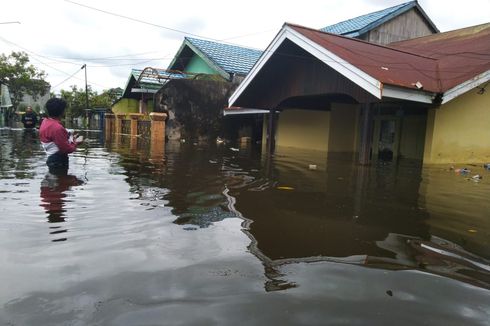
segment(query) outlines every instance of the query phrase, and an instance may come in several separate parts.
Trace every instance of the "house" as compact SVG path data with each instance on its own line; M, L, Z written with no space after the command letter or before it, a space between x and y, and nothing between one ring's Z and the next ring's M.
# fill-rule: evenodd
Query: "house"
M250 137L255 129L261 131L262 117L246 117L242 119L228 119L225 129L223 122L222 111L227 105L227 100L236 87L244 78L260 56L262 51L234 45L194 38L186 37L169 66L167 71L180 71L188 77L182 80L171 80L159 89L155 96L156 111L167 113L166 135L168 139L191 139L196 140L213 139L219 136L228 136L228 133L235 133L229 138L234 138L238 135Z
M364 165L377 159L392 160L399 158L419 160L428 163L470 162L475 163L490 161L490 116L487 111L490 104L490 96L486 89L490 79L490 23L394 43L388 46L380 45L291 24L285 24L245 79L230 98L228 114L238 111L235 107L268 110L267 132L270 152L276 147L293 147L324 151L330 156L354 158Z
M181 71L187 73L215 75L219 76L225 80L236 84L242 81L263 52L255 49L223 43L194 38L186 37L181 46L168 68L168 69Z
M148 67L142 70L140 69L132 69L129 77L121 96L112 106L112 111L115 113L140 113L153 111L154 103L154 95L169 79L176 78L185 78L185 75L178 72L170 72L166 70Z
M372 43L385 44L428 35L440 32L424 11L417 1L411 1L391 7L337 23L320 29L321 31L364 40Z

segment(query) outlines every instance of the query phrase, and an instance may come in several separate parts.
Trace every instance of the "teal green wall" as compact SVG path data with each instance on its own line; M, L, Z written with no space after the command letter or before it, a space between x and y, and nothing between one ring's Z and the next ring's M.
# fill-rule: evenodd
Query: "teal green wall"
M215 74L219 73L213 69L202 59L197 55L195 54L189 62L185 69L185 72L194 73Z

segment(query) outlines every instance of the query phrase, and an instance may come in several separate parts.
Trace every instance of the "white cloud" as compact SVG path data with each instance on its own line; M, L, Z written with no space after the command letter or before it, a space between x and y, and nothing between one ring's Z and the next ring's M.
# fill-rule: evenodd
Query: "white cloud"
M150 66L166 68L181 44L184 34L118 17L61 0L42 1L30 0L16 0L3 4L0 14L0 22L11 21L21 21L20 25L0 25L0 52L7 53L24 49L30 50L31 62L48 73L48 81L54 86L75 72L82 64L87 63L89 84L98 91L111 87L124 87L131 68ZM185 2L149 0L129 1L119 1L75 0L81 4L146 22L188 32L218 40L228 39L233 43L256 48L265 48L285 21L318 28L406 1L390 0L386 1L364 0L343 1L339 0L306 0L299 2L250 0L231 4L227 2L189 0ZM490 9L490 0L473 0L470 6L455 0L420 0L420 4L440 30L444 31L487 22ZM74 85L84 87L83 70L54 91ZM17 45L8 44L5 40L12 42ZM118 57L110 59L99 58Z

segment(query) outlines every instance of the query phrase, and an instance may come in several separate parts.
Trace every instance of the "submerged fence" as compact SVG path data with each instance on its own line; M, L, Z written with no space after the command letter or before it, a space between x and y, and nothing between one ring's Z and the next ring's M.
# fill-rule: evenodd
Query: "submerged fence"
M134 137L150 138L152 142L164 141L165 137L165 122L167 117L167 113L159 113L153 112L148 115L139 113L123 114L105 114L105 130L104 130L106 138L111 138L111 137L125 134Z

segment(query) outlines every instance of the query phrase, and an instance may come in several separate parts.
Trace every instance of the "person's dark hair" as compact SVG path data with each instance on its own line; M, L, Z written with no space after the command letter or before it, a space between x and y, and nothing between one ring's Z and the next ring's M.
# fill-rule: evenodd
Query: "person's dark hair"
M49 117L59 117L63 115L64 111L66 108L67 104L65 100L58 98L50 98L46 103L46 109Z

